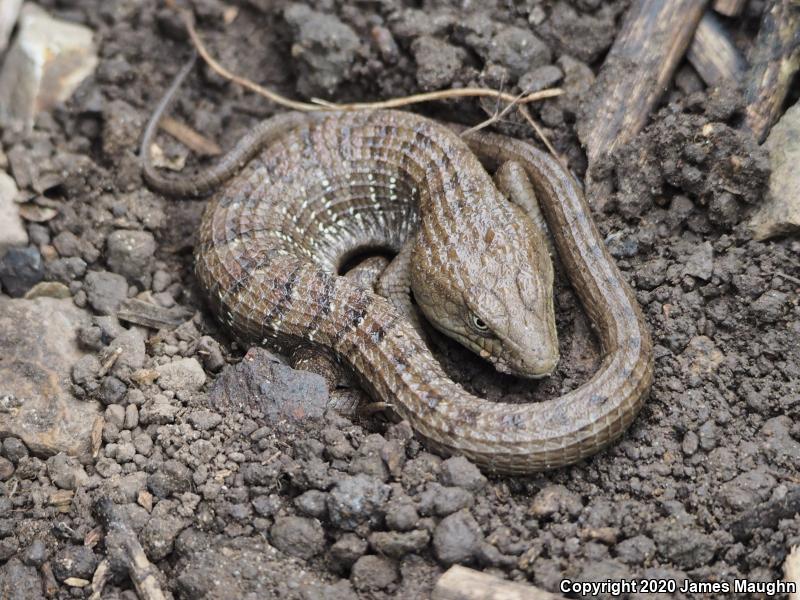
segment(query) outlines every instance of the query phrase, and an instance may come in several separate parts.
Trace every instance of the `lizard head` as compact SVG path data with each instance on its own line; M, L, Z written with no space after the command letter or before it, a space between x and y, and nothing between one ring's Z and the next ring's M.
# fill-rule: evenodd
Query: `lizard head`
M412 287L417 304L434 327L492 363L498 371L528 378L539 378L551 374L559 359L559 354L553 302L553 267L543 232L529 220L521 210L505 201L500 211L489 220L476 219L467 234L448 240L447 248L436 251L430 241L433 233L422 227L414 252L411 270Z

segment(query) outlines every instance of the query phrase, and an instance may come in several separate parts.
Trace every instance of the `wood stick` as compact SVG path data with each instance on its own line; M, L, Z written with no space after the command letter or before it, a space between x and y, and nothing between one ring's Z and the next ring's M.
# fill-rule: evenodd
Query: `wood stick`
M431 600L566 600L562 597L533 586L507 581L494 576L457 565L452 567L439 578L432 593Z
M706 11L699 23L692 42L687 52L687 57L689 61L708 86L714 86L725 80L741 82L745 75L747 68L746 61L731 40L722 22L711 11Z
M106 496L96 501L92 508L96 517L106 529L107 534L105 540L107 554L112 554L127 567L129 575L138 595L141 600L167 600L156 577L157 569L148 559L136 535L129 525L120 517L114 503Z
M593 88L596 99L587 112L593 118L584 120L577 133L587 151L590 167L601 157L630 140L643 128L651 111L667 88L676 68L689 45L707 4L707 0L634 0L626 15L621 29L612 47Z
M760 144L765 139L771 127L781 114L781 110L793 77L800 66L800 6L793 0L772 0L767 5L750 59L751 68L748 74L745 98L747 102L745 124L753 132Z
M740 15L747 3L747 0L716 0L713 4L713 9L717 12L728 17L732 17Z

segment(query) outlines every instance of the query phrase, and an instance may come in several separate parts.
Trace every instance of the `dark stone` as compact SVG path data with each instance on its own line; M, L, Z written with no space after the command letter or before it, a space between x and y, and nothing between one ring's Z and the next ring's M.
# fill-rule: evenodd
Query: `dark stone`
M44 278L44 265L39 250L33 246L26 247L10 247L0 262L0 281L8 295L12 297L21 297L32 287Z

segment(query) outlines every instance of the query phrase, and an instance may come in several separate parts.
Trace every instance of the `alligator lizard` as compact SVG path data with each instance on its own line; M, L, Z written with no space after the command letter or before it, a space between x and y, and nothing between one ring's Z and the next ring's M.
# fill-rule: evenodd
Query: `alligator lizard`
M653 362L650 336L635 297L606 250L580 190L554 160L525 142L483 132L462 137L442 125L412 113L392 111L285 113L256 126L219 162L195 176L167 177L149 162L149 145L160 118L180 82L180 75L152 117L141 146L144 174L151 187L169 195L198 196L218 189L206 208L195 253L196 273L217 315L242 340L280 344L312 343L334 352L353 371L370 395L389 404L434 451L465 455L488 471L520 474L568 465L598 451L619 437L639 411L652 383ZM536 377L549 373L558 359L552 304L552 265L531 221L500 193L486 170L506 164L519 167L511 182L532 190L538 199L566 271L599 336L603 359L596 373L578 388L552 400L528 404L495 403L476 397L448 378L410 322L388 300L337 275L342 263L364 247L400 251L407 239L412 239L411 282L415 299L434 326L479 352L501 370Z

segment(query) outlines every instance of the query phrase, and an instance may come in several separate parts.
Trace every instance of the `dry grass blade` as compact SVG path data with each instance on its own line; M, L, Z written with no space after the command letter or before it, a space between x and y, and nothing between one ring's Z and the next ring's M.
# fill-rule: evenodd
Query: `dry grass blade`
M203 43L195 27L191 12L175 7L171 0L166 3L179 12L192 42L198 53L208 66L219 75L282 106L299 111L344 110L384 109L395 108L423 102L452 98L475 97L494 97L510 103L523 104L561 95L563 91L559 88L552 88L543 90L517 98L512 95L488 88L472 87L429 92L375 102L337 103L314 98L311 103L293 100L266 88L248 79L232 73L212 57Z

